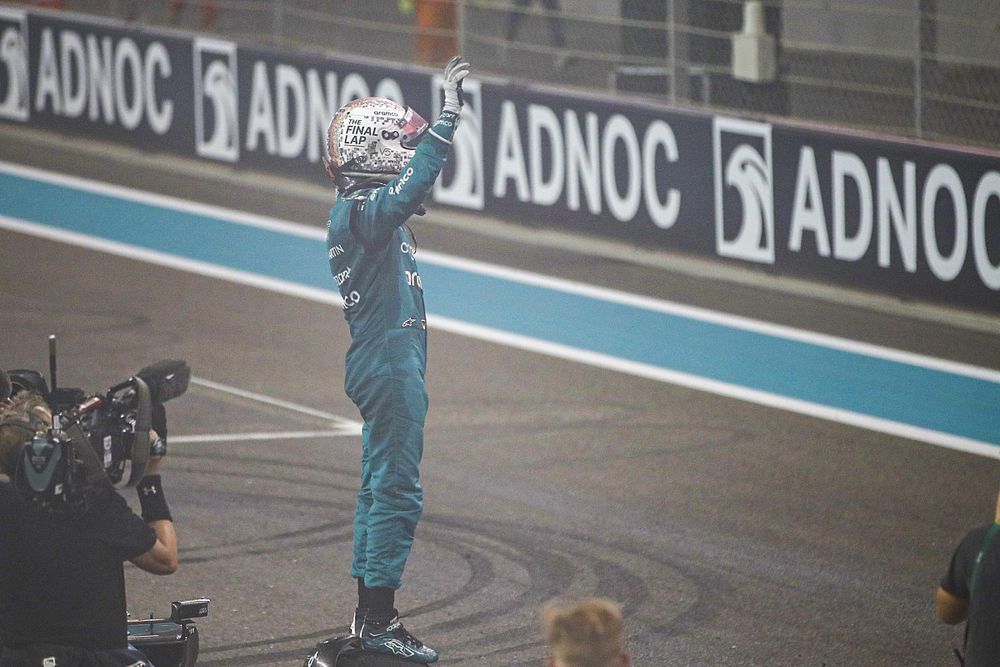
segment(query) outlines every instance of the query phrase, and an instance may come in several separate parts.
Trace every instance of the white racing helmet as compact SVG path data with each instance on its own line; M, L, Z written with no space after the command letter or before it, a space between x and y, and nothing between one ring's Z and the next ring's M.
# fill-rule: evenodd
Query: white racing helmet
M421 137L428 127L428 122L410 108L384 97L367 97L354 100L343 106L334 116L328 128L325 162L338 187L345 188L356 182L376 180L385 183L397 176L413 155Z

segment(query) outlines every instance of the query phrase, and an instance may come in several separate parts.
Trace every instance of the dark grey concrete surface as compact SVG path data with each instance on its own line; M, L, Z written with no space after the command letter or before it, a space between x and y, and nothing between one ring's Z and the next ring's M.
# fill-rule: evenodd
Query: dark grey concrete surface
M431 330L428 381L431 401L423 475L427 506L398 603L408 627L443 652L442 665L540 665L544 654L537 619L539 605L552 595L608 594L625 604L630 646L639 665L949 665L962 632L935 622L932 594L961 533L992 516L998 478L996 461ZM354 436L184 442L198 435L326 430L330 421L197 384L168 407L172 447L163 473L182 545L180 571L160 579L128 568L129 600L133 617L165 612L172 598L212 597L211 617L202 622L202 665L297 665L317 641L346 627L353 607L354 584L347 574L360 439ZM354 420L357 414L341 389L347 329L337 308L13 233L0 232L0 366L46 366L46 335L59 337L61 382L99 390L159 357L186 357L198 377ZM497 238L433 222L414 226L423 247L995 368L1000 364L1000 340L988 327L968 328L750 285L746 286ZM0 159L319 225L326 209L316 193L251 174L210 170L156 156L22 132L0 136Z

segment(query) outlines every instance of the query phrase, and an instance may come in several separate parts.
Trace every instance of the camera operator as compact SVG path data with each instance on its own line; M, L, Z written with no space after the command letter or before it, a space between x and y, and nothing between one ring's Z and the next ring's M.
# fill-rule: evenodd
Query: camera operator
M28 441L53 427L53 410L47 402L45 386L15 390L14 396L0 401L0 471L11 481L0 481L0 644L0 667L149 667L149 661L127 643L127 619L123 562L128 560L145 571L161 575L171 574L177 569L178 547L172 519L163 492L159 470L162 457L151 457L137 488L142 517L135 515L110 482L89 485L85 512L54 512L24 499L13 482ZM161 404L154 407L153 429L149 431L150 443L166 433L165 414ZM145 433L137 434L136 446L146 446Z

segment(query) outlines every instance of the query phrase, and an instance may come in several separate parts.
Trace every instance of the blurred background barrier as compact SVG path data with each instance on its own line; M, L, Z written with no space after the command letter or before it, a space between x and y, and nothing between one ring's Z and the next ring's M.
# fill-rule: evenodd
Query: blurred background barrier
M328 50L402 62L438 65L459 49L482 71L518 80L608 92L620 91L682 106L783 117L910 137L995 148L1000 144L1000 3L993 0L843 0L206 0L47 0L20 4L55 6L161 26L172 24L274 46Z
M756 118L739 108L697 108L662 100L644 101L641 93L590 94L584 89L476 73L465 84L466 107L451 156L432 193L435 202L527 225L540 225L713 259L822 282L993 313L1000 311L1000 151L896 138L884 128L879 133L843 131L776 117ZM451 5L443 0L416 0L385 6L395 23L357 11L350 30L332 22L336 12L275 3L167 0L162 3L115 3L116 17L33 9L0 1L0 121L108 141L327 186L320 162L326 127L337 108L351 99L374 94L393 98L434 117L440 106L439 69L412 65L414 52L423 63L445 58L460 37L473 55L479 47L466 29L416 31L407 23L467 25L476 5ZM731 35L730 74L701 73L703 89L717 100L724 91L753 90L762 104L769 88L789 106L798 99L780 79L782 66L764 4L749 2L741 7L744 27ZM542 9L519 3L520 19L499 25L512 39L499 55L478 57L488 70L532 58L539 78L585 65L572 58L569 33L547 0ZM641 89L656 85L669 101L675 72L655 66L639 39L623 42L647 55L608 72L609 85ZM310 47L309 32L336 48L350 35L359 44L382 44L397 61ZM522 47L520 39L533 28L556 46ZM295 47L262 43L294 32ZM864 112L890 114L894 107L870 101ZM813 108L833 114L838 106L833 101ZM251 33L252 25L270 26L271 32ZM955 133L967 124L957 121L950 125ZM365 39L361 29L381 32ZM351 1L329 3L340 10Z

